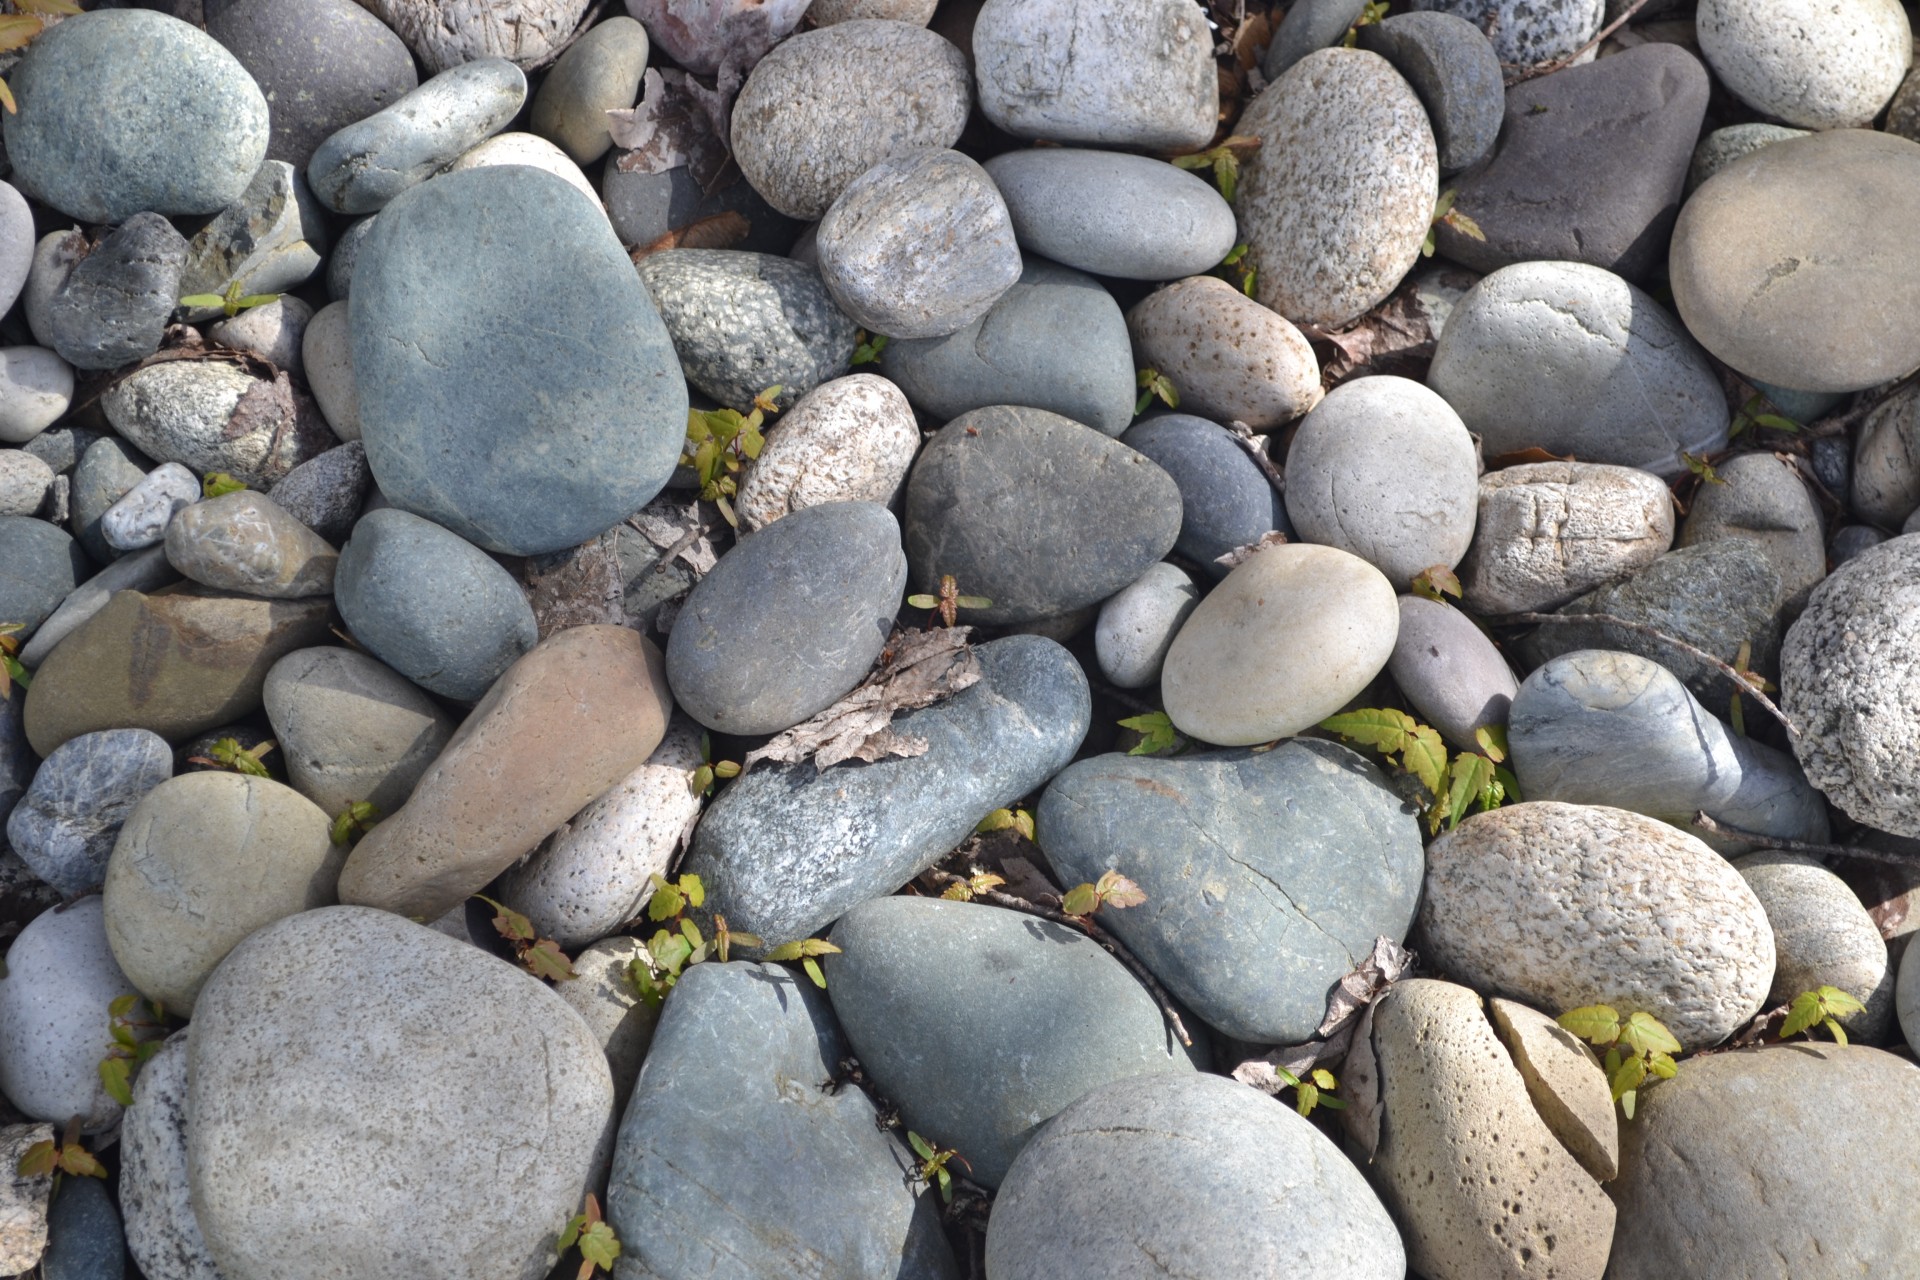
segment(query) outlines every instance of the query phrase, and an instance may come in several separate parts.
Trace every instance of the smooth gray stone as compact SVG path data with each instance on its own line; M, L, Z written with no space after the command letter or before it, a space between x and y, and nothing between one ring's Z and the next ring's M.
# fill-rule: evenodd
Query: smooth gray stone
M810 761L795 765L761 764L727 786L699 823L684 868L703 876L710 910L726 915L732 927L757 934L771 944L808 936L865 900L891 892L950 851L990 812L1034 791L1073 757L1091 724L1090 694L1083 672L1066 650L1051 640L1016 634L976 648L983 679L950 699L895 717L893 731L928 741L925 754L817 770Z
M21 650L20 660L27 668L37 668L58 643L107 604L113 593L122 590L148 592L177 580L181 577L166 559L163 546L156 546L117 559L70 592Z
M1040 409L1000 406L972 411L954 419L925 447L908 480L904 524L906 550L914 584L923 591L938 591L943 576L954 576L962 593L983 596L993 603L967 616L989 624L1032 622L1096 604L1132 582L1173 547L1181 529L1181 493L1171 476L1145 456L1083 425Z
M23 714L25 692L16 680L4 699L0 699L0 814L9 815L30 784L41 761L25 737ZM36 909L28 892L17 892L18 910L26 910L30 919ZM16 857L15 868L24 872L24 862ZM25 921L16 920L16 928Z
M1173 280L1204 273L1221 261L1238 239L1233 210L1208 181L1156 159L1119 152L1050 147L1005 152L986 162L985 168L1005 199L1020 249L1084 271L1122 279Z
M386 498L492 551L526 556L571 547L597 535L643 506L671 477L685 437L688 398L667 330L597 205L562 179L527 166L492 166L452 173L407 193L383 211L363 252L350 305L352 360L362 438L373 475ZM503 358L497 335L510 329L517 334L511 358Z
M119 828L138 801L173 774L173 751L163 738L147 730L134 728L86 733L70 739L48 755L5 823L8 843L38 876L71 898L101 885Z
M1560 3L1540 4L1532 0L1412 0L1411 8L1417 11L1439 11L1456 15L1491 33L1491 43L1501 62L1527 67L1570 56L1596 34L1603 21L1604 0L1564 0Z
M0 621L23 624L17 636L24 643L55 610L94 570L83 548L63 530L48 522L30 517L0 516Z
M521 69L505 59L494 57L468 62L439 73L377 113L345 126L317 145L306 169L314 196L337 213L362 214L378 211L404 191L426 180L475 145L503 129L524 103L528 85Z
M328 298L332 301L341 301L350 297L352 279L362 249L376 221L376 215L369 215L353 222L342 232L329 255L327 273Z
M553 65L534 98L530 123L531 131L559 145L575 163L586 166L601 158L613 146L606 111L631 108L639 95L651 44L645 26L631 17L615 16L595 25L569 47Z
M179 283L180 296L199 294L222 295L236 281L243 295L282 294L302 284L317 272L327 247L326 217L293 166L277 159L264 163L239 199L225 209L193 237ZM225 314L222 306L185 307L185 320L198 324Z
M1260 1044L1306 1042L1325 1015L1329 990L1364 959L1379 935L1402 941L1414 918L1424 866L1419 822L1378 769L1344 746L1298 738L1263 754L1237 750L1170 759L1109 754L1075 763L1051 782L1036 813L1039 843L1064 884L1096 881L1109 869L1134 879L1148 897L1140 906L1101 915L1101 922L1208 1024L1237 1039Z
M1156 682L1175 635L1200 601L1200 589L1183 569L1164 561L1153 565L1138 579L1102 604L1095 627L1095 656L1103 676L1120 688L1141 688Z
M289 652L268 671L261 698L291 784L332 818L356 802L370 801L382 817L397 812L453 734L457 723L420 689L365 653L331 645Z
M43 461L22 450L0 448L0 514L29 516L41 514L47 505L47 500L55 481L54 473ZM57 523L58 516L48 516Z
M1052 1116L1094 1088L1137 1075L1190 1072L1207 1061L1203 1047L1190 1060L1147 988L1095 942L1076 930L990 905L892 895L865 903L843 917L829 937L844 953L827 959L828 994L854 1054L882 1096L898 1106L907 1129L960 1152L972 1167L968 1176L985 1187L998 1187L1017 1154ZM1018 1081L1017 1086L976 1093L980 1081Z
M1269 45L1262 64L1262 71L1270 83L1307 54L1340 44L1346 33L1361 16L1366 6L1366 0L1300 0L1287 10Z
M74 470L71 494L71 524L76 536L94 560L103 565L112 562L119 554L106 541L100 522L105 512L138 484L155 464L132 445L119 437L110 435L99 438L87 446Z
M1513 767L1525 799L1610 806L1661 819L1719 847L1746 848L1751 843L1713 838L1691 825L1697 811L1738 829L1794 840L1824 842L1830 833L1825 803L1790 756L1735 734L1707 711L1666 667L1636 654L1590 648L1555 657L1528 676L1514 698L1507 727Z
M935 421L950 420L976 408L1011 403L1049 411L1085 424L1109 436L1117 436L1132 423L1135 392L1132 350L1122 310L1103 286L1085 274L1029 256L1020 278L981 319L947 337L891 342L883 352L881 371L899 386L916 408Z
M75 386L74 370L55 352L44 347L28 345L0 348L0 440L10 444L29 444L67 414L72 405Z
M100 531L108 546L121 553L144 549L162 542L174 514L202 498L202 482L191 470L176 461L158 466L118 500L101 516Z
M186 1148L187 1030L177 1031L141 1069L133 1081L134 1105L126 1112L121 1131L120 1198L128 1247L146 1280L221 1280L219 1269L208 1254L190 1200Z
M1851 1040L1883 1045L1895 1030L1895 973L1889 962L1889 949L1871 915L1849 885L1815 857L1781 850L1762 850L1732 860L1765 909L1775 940L1776 966L1768 997L1769 1005L1787 1003L1804 993L1829 984L1859 999L1865 1009L1837 1019Z
M1518 683L1505 658L1467 614L1444 603L1405 594L1398 599L1400 626L1387 670L1421 720L1439 730L1457 749L1479 750L1474 733L1481 727L1504 727Z
M1897 529L1920 505L1920 389L1911 385L1898 389L1873 406L1853 434L1850 489L1842 491L1855 517L1887 529Z
M1384 56L1415 90L1430 115L1442 174L1454 173L1474 165L1493 148L1505 113L1505 88L1498 55L1479 27L1450 12L1414 12L1395 15L1359 28L1360 47Z
M772 255L734 250L675 249L651 254L640 263L639 273L663 319L689 384L728 407L747 413L756 395L776 384L782 388L775 402L784 408L821 383L849 372L857 326L835 303L816 268Z
M274 301L251 308L234 317L218 320L206 329L206 338L216 345L253 353L286 371L296 384L307 385L303 350L305 332L315 312L305 302L291 294L284 294Z
M19 933L6 952L7 977L0 985L0 1086L8 1102L29 1118L65 1125L72 1116L81 1116L84 1133L101 1134L118 1125L123 1107L106 1093L97 1070L109 1040L109 1002L136 991L115 962L107 941L101 897L93 894L71 904L40 912Z
M665 671L677 706L708 728L739 736L777 733L829 707L861 681L885 646L907 581L907 563L894 516L878 503L839 502L804 508L740 540L696 585L677 617L665 652Z
M1781 414L1798 423L1807 424L1824 415L1839 405L1847 397L1842 393L1823 391L1804 391L1781 386L1758 379L1749 379L1755 389L1767 397ZM1822 438L1833 442L1833 437Z
M1769 453L1747 453L1730 458L1716 467L1721 484L1702 484L1696 491L1675 545L1683 548L1735 537L1751 541L1766 553L1780 577L1787 609L1796 611L1826 572L1823 515L1794 466Z
M33 340L43 347L49 345L51 328L47 315L51 301L77 263L86 256L91 247L87 235L77 228L49 232L35 244L30 270L19 300Z
M22 291L30 271L36 242L32 212L25 199L15 187L8 183L0 183L0 314L10 310Z
M66 474L73 470L89 447L103 437L101 432L74 426L56 426L44 430L20 446L25 451L41 459L57 474Z
M512 662L536 644L537 629L531 608L509 573L491 558L450 531L409 513L388 507L361 518L342 550L335 575L335 598L342 617L355 636L375 656L430 692L461 701L477 701Z
M1231 571L1216 559L1277 529L1291 539L1297 537L1280 497L1259 467L1226 429L1197 416L1171 413L1144 419L1120 436L1120 443L1140 453L1166 471L1180 491L1182 518L1174 551L1199 563L1217 581Z
M907 1176L917 1162L901 1139L876 1125L874 1104L859 1087L823 1088L848 1052L825 996L793 968L737 962L696 964L683 976L664 1007L620 1129L609 1182L606 1217L623 1242L613 1280L706 1276L830 1276L837 1280L957 1280L958 1272L940 1226L935 1196L916 1195ZM744 1054L722 1046L754 1046Z
M250 74L213 39L185 22L149 11L126 9L87 14L43 32L7 79L21 110L4 116L4 141L14 184L25 194L88 223L120 223L143 211L169 216L213 213L237 199L264 159L269 135L269 107Z
M707 193L684 164L660 173L621 170L620 161L631 152L617 151L607 161L600 189L608 215L623 244L646 247L692 224L727 213L738 213L748 224L747 234L734 248L745 251L785 255L805 224L776 211L750 184L740 177Z
M126 1270L126 1242L114 1198L104 1181L87 1177L66 1177L53 1197L48 1216L49 1244L38 1271L43 1280L121 1280Z
M350 441L299 464L273 486L270 497L283 509L329 542L338 544L347 538L373 484L362 441Z
M71 365L84 370L107 370L138 360L158 350L168 318L176 306L189 244L167 219L155 213L137 213L113 230L76 266L47 304L48 344Z
M1830 543L1830 553L1835 568L1870 548L1888 540L1888 536L1880 530L1862 525L1846 525L1836 530Z

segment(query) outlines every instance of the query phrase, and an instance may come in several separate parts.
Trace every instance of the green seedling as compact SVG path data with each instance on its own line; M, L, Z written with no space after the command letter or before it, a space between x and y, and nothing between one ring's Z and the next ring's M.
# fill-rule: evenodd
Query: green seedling
M276 749L277 743L271 739L266 739L249 749L242 747L235 737L226 737L215 741L208 756L191 756L188 762L235 772L245 775L265 778L271 776L263 760L266 755Z
M737 761L713 761L710 735L703 733L701 740L702 764L694 770L690 781L695 794L702 797L710 796L718 780L729 780L739 775L743 769Z
M136 994L117 997L109 1004L111 1044L106 1055L98 1065L98 1073L105 1092L124 1107L132 1105L131 1079L134 1068L145 1063L162 1047L161 1038L143 1038L140 1033L164 1030L163 1012Z
M1577 1008L1561 1015L1556 1021L1567 1031L1597 1047L1607 1049L1602 1063L1613 1099L1620 1103L1625 1118L1631 1120L1635 1114L1638 1092L1650 1078L1671 1080L1679 1070L1673 1056L1684 1052L1680 1043L1657 1017L1638 1011L1623 1020L1615 1009L1604 1004Z
M737 528L739 522L729 500L738 493L738 477L746 462L758 457L764 445L763 425L767 415L777 412L777 399L784 388L776 383L756 395L751 412L745 415L731 409L689 410L686 441L678 464L693 469L699 482L701 499L714 502L728 523Z
M1133 412L1137 416L1144 412L1153 399L1158 398L1169 408L1177 408L1180 402L1178 392L1171 380L1165 375L1152 368L1142 368L1137 371L1136 385L1142 389Z
M1864 1011L1865 1005L1852 995L1829 985L1823 985L1815 990L1803 993L1792 1001L1780 1031L1782 1039L1803 1033L1810 1034L1815 1026L1824 1026L1836 1042L1843 1045L1848 1044L1848 1037L1837 1019Z
M557 1242L557 1250L562 1253L577 1246L582 1260L575 1280L590 1280L596 1269L611 1273L621 1250L621 1242L609 1224L604 1221L597 1197L590 1192L586 1195L584 1212L571 1218Z
M1477 222L1455 207L1457 191L1450 189L1438 197L1429 229L1421 248L1421 256L1432 257L1437 248L1437 227L1444 224L1472 239L1484 242L1487 238Z
M938 594L917 593L907 597L906 602L910 607L934 611L943 626L950 628L956 625L957 613L959 608L984 609L993 606L989 598L960 594L954 574L942 575ZM927 628L932 630L932 619Z
M335 816L330 827L330 839L335 846L346 846L356 843L380 821L382 816L376 806L369 801L359 801L351 803Z
M10 697L13 685L17 683L23 689L29 687L31 682L30 674L17 657L22 646L19 634L24 628L24 624L16 622L0 624L0 700Z
M1716 473L1706 456L1683 451L1679 455L1687 469L1705 483L1719 485L1727 482Z
M856 347L850 364L855 367L878 362L890 341L888 335L878 334L870 335L863 329L856 333Z
M101 1178L107 1177L106 1168L80 1144L81 1117L75 1116L67 1123L63 1137L59 1142L49 1139L30 1145L17 1164L16 1171L19 1176L29 1178L63 1174Z
M1743 640L1732 664L1740 682L1758 693L1763 694L1776 691L1777 686L1758 673L1751 670L1751 643ZM1729 721L1736 734L1742 737L1747 736L1743 699L1737 686L1735 692L1730 695Z
M798 961L809 978L818 988L825 989L827 985L824 974L817 961L817 957L842 953L841 949L827 941L815 938L807 938L781 944L767 952L765 958L771 962L791 962Z
M1142 714L1119 720L1120 727L1132 730L1141 736L1141 741L1128 751L1128 755L1145 755L1174 754L1184 746L1185 741L1175 729L1168 714L1163 711Z
M1029 841L1035 840L1035 822L1032 814L1024 808L998 808L987 815L975 828L976 834L989 834L996 831L1011 829Z
M221 308L228 319L236 316L242 311L274 302L281 298L280 294L260 294L246 295L242 293L242 285L238 279L233 279L223 294L196 294L183 296L179 300L179 306L194 309L213 307Z
M1345 1110L1347 1103L1330 1095L1337 1087L1337 1081L1332 1072L1323 1068L1315 1068L1304 1080L1283 1067L1275 1066L1274 1071L1284 1083L1294 1089L1296 1110L1303 1117L1308 1117L1318 1107L1323 1106L1333 1110Z
M1175 166L1184 170L1210 170L1222 197L1231 203L1235 198L1241 161L1261 145L1260 138L1234 134L1215 146L1199 152L1175 157L1171 161Z
M994 873L976 870L966 878L947 887L940 895L942 899L956 901L969 901L992 892L1006 883L1005 878Z
M1504 735L1496 740L1492 733L1476 737L1480 750L1450 756L1439 732L1395 708L1366 708L1336 715L1321 722L1320 727L1351 743L1372 749L1418 779L1431 797L1425 808L1431 833L1455 827L1471 810L1490 811L1518 797L1517 781L1503 764L1506 754Z
M1364 6L1360 15L1349 28L1343 37L1342 44L1345 48L1357 47L1359 27L1382 22L1390 7L1388 0L1370 0Z
M1243 242L1234 246L1222 260L1222 266L1230 283L1234 283L1247 297L1254 297L1256 284L1256 268L1249 258L1250 244Z
M1061 910L1066 915L1083 918L1091 917L1104 906L1119 910L1139 905L1147 901L1147 896L1134 881L1111 869L1101 875L1097 883L1083 883L1067 891L1062 899Z
M1729 431L1729 440L1735 439L1751 428L1761 427L1795 435L1805 429L1803 425L1772 410L1773 406L1764 394L1757 392L1744 402L1731 421Z
M551 981L571 980L577 977L569 959L553 939L540 939L528 917L484 895L475 894L477 898L495 909L496 913L492 921L495 928L514 950L518 961L534 976Z
M909 1131L907 1137L910 1146L920 1161L914 1175L917 1180L931 1187L937 1185L944 1203L951 1203L952 1197L951 1174L948 1165L956 1160L971 1173L971 1164L954 1149L937 1147L915 1132Z

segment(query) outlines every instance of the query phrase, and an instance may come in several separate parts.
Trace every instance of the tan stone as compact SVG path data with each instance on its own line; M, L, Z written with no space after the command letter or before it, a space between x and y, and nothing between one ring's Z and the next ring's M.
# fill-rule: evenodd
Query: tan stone
M0 1273L24 1276L38 1264L48 1243L48 1211L52 1176L23 1177L16 1172L17 1164L33 1144L55 1139L53 1126L43 1123L10 1125L0 1129Z
M1596 1055L1588 1046L1548 1016L1517 1002L1493 997L1488 1003L1493 1024L1512 1056L1537 1111L1566 1148L1597 1181L1606 1182L1618 1172L1619 1123L1606 1076Z
M1634 468L1574 462L1529 463L1489 473L1479 480L1477 524L1468 553L1458 567L1468 609L1481 614L1553 609L1592 589L1631 575L1667 551L1674 539L1673 501L1664 483L1654 474Z
M613 1081L616 1117L623 1114L650 1045L659 1011L641 1000L628 977L628 966L646 951L642 939L622 934L589 945L573 961L577 978L556 984L554 990L580 1015L604 1050Z
M331 595L339 555L330 544L264 495L245 489L190 505L179 511L168 524L165 537L166 559L183 575L207 586L271 598L296 598Z
M1139 365L1156 369L1170 379L1179 392L1182 410L1223 422L1239 420L1256 432L1270 431L1310 410L1321 399L1320 366L1307 339L1291 322L1215 276L1196 276L1175 282L1151 294L1127 314L1128 327Z

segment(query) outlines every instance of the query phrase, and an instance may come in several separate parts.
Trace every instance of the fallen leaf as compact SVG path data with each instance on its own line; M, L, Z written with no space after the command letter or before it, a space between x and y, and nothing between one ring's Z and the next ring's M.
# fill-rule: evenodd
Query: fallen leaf
M570 627L593 624L638 625L628 617L623 606L625 589L613 535L608 532L575 547L557 552L525 557L515 575L528 598L535 617L540 639Z
M644 73L642 98L635 107L606 111L613 143L626 150L614 163L620 172L659 173L686 166L705 195L722 188L732 158L729 143L730 96L702 85L685 71L649 69Z
M749 220L736 211L726 211L694 222L669 232L647 245L633 248L629 253L630 259L637 263L653 253L680 248L707 249L729 249L746 239L752 229Z
M1329 996L1326 1013L1312 1040L1300 1045L1279 1047L1260 1057L1243 1061L1230 1073L1234 1079L1275 1097L1294 1082L1281 1076L1282 1070L1297 1078L1306 1078L1317 1063L1344 1058L1365 1011L1380 994L1412 968L1414 955L1386 937L1378 936L1369 955L1353 970L1341 978Z
M1215 558L1214 562L1230 569L1237 567L1258 552L1267 548L1286 544L1288 540L1284 534L1276 530L1272 530L1263 535L1259 540L1236 548Z
M1497 455L1486 460L1487 471L1493 471L1521 465L1551 462L1570 462L1575 460L1572 455L1555 455L1537 446L1530 446L1523 449Z
M669 551L698 575L709 573L720 557L709 535L719 529L717 516L709 518L698 501L683 501L669 493L658 497L628 519L626 523L663 552Z
M1430 359L1437 339L1411 285L1402 287L1381 304L1361 318L1352 328L1338 332L1313 331L1308 336L1329 342L1336 351L1322 366L1322 385L1327 390L1359 373L1378 374L1392 371Z

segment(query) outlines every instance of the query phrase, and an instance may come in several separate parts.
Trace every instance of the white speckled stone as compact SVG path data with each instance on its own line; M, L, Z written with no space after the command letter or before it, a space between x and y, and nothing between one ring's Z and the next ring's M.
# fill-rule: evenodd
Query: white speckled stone
M54 482L54 471L43 460L22 450L0 448L0 515L31 516L39 513Z
M1887 946L1873 920L1847 883L1814 858L1781 850L1766 850L1739 857L1733 864L1763 904L1775 938L1776 968L1767 1003L1782 1004L1823 985L1832 985L1862 1002L1866 1010L1840 1019L1850 1038L1871 1044L1882 1043L1893 1020L1894 971L1889 967Z
M1222 422L1240 421L1256 432L1268 432L1308 411L1321 397L1320 366L1308 341L1292 323L1215 276L1193 276L1152 293L1129 312L1126 321L1139 367L1156 369L1173 381L1185 410Z
M1496 614L1554 608L1596 587L1626 577L1658 558L1671 546L1674 534L1673 502L1667 488L1654 474L1625 467L1554 462L1525 464L1484 475L1479 482L1479 508L1473 544L1459 567L1467 607L1480 614Z
M1899 87L1912 61L1912 30L1899 0L1700 0L1695 25L1699 47L1722 84L1757 111L1790 124L1818 130L1867 127Z
M187 1161L187 1032L176 1033L142 1068L133 1086L134 1104L123 1118L120 1195L127 1246L147 1280L223 1280L207 1249L190 1201Z
M100 518L100 530L108 545L121 553L158 545L165 537L168 526L177 512L199 501L202 496L202 482L190 469L175 461L157 467L118 499Z
M1605 0L1412 0L1411 10L1445 12L1466 19L1487 34L1500 61L1518 66L1536 65L1571 55L1595 35L1602 25ZM1590 61L1594 55L1589 51L1580 61Z
M1143 688L1159 679L1165 657L1182 625L1200 601L1200 590L1184 570L1163 561L1150 567L1139 579L1107 600L1100 608L1095 630L1096 659L1104 677L1120 688Z
M766 430L764 449L748 468L733 506L748 530L756 530L796 510L831 502L856 501L890 504L908 474L921 440L911 404L894 383L875 374L859 373L831 380L808 392Z
M251 308L234 317L219 320L207 329L207 338L216 344L257 354L288 372L297 382L305 377L302 351L305 332L314 314L308 304L293 295L282 295L273 302Z
M21 444L30 441L67 412L72 398L74 383L73 370L57 353L41 346L0 347L0 443Z

